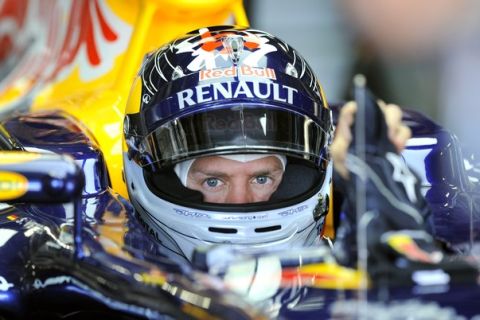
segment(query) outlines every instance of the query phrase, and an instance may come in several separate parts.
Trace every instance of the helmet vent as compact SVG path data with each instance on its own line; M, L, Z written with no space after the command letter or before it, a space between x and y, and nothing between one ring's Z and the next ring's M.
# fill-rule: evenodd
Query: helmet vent
M287 63L285 70L285 73L293 77L298 78L298 72L296 68L290 63Z
M243 38L239 36L229 36L224 39L223 40L223 45L226 50L228 53L233 63L236 64L238 63L243 50L244 44Z
M142 102L146 104L148 104L150 102L151 98L152 97L148 94L144 94L142 97Z
M173 71L172 74L172 80L175 80L184 76L184 73L181 67L180 66L176 66Z
M211 232L221 233L226 234L234 234L238 232L238 230L234 228L226 228L214 227L210 227L207 229Z
M281 229L281 225L274 225L276 226L272 226L260 228L255 228L255 232L260 233L269 232L279 230Z

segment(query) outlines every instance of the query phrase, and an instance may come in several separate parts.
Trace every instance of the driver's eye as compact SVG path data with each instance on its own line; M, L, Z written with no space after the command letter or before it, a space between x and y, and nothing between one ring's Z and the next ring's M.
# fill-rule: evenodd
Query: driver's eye
M261 184L266 184L268 181L268 177L266 176L260 176L256 177L256 183Z
M207 186L211 187L215 187L218 186L219 182L217 178L209 178L205 180L207 181L206 182Z

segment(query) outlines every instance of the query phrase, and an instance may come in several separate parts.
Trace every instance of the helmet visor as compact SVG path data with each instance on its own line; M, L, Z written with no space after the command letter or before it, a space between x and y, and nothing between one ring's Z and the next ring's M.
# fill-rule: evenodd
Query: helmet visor
M217 154L215 155L238 153L281 153L309 160L318 165L326 156L326 146L329 136L325 128L329 128L330 123L320 123L306 115L277 108L255 106L254 108L243 105L237 105L227 108L210 109L203 112L197 112L168 122L158 128L146 137L145 145L149 160L161 167L169 166L181 161L192 158L206 155Z

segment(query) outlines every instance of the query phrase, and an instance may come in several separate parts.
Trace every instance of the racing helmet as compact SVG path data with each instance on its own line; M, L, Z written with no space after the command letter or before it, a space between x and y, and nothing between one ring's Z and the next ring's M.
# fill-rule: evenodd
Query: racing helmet
M309 66L299 53L283 41L266 32L237 26L214 26L193 31L148 54L133 84L127 104L124 126L124 173L130 199L136 210L136 216L151 235L170 251L190 260L196 247L215 244L230 244L242 247L282 249L298 245L309 245L318 241L328 211L332 169L329 150L333 130L331 115L320 84ZM243 204L208 203L204 201L201 193L184 186L175 172L174 167L186 161L214 155L221 156L250 155L274 155L286 158L282 181L268 201Z

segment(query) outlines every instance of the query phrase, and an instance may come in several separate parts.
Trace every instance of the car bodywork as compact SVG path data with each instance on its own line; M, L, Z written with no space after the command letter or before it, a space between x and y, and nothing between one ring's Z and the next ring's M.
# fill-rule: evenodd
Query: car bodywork
M0 173L15 172L23 175L33 186L41 184L41 188L25 190L0 211L0 253L2 257L0 268L0 309L7 318L41 317L67 319L74 310L77 317L106 316L159 319L166 315L178 318L218 318L241 319L284 318L310 318L358 315L360 305L359 293L365 292L364 302L369 313L392 314L416 308L427 315L434 314L475 316L478 309L474 302L480 293L476 279L478 275L475 269L456 266L447 270L421 264L412 268L399 268L387 284L379 286L360 270L346 268L336 264L327 248L305 248L294 253L259 253L235 259L213 273L187 263L171 260L162 253L155 236L142 226L129 202L109 187L107 171L100 148L80 127L76 120L64 112L25 113L2 121L2 136L4 155L0 161ZM405 113L414 133L405 154L407 160L425 164L424 170L426 197L433 209L434 233L460 254L470 253L466 246L474 247L475 233L468 234L475 225L477 191L466 188L468 178L462 166L463 162L453 136L417 113ZM54 158L57 154L69 155L70 159Z

